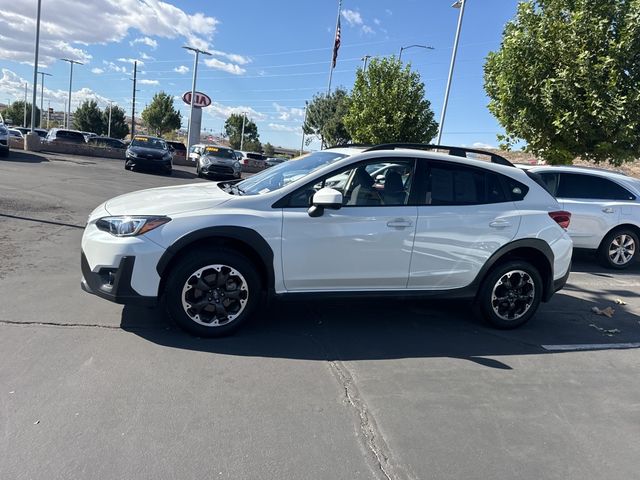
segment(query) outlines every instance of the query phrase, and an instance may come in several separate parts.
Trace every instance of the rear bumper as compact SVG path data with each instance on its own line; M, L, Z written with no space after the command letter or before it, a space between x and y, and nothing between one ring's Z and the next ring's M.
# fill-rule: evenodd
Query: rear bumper
M104 268L96 272L92 272L84 252L81 253L81 268L83 277L81 283L81 288L86 292L118 304L145 306L151 307L157 305L157 297L149 297L138 294L131 286L131 282L135 261L135 256L123 256L117 268Z
M552 282L552 288L547 288L545 292L544 298L542 300L547 303L552 297L555 293L564 288L567 282L571 272L571 264L563 277L556 279Z

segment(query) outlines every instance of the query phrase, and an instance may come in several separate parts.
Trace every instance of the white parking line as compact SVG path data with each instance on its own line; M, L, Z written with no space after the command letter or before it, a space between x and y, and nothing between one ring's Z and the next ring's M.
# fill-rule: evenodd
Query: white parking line
M640 341L635 343L619 343L597 344L586 344L564 345L541 345L545 350L552 351L566 351L589 350L618 349L625 349L640 348Z

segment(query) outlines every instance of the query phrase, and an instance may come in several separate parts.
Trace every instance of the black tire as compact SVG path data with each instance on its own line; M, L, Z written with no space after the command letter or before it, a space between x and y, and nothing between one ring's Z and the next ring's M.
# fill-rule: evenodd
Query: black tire
M610 232L605 237L601 243L597 253L600 263L607 268L619 270L625 269L632 265L637 258L639 245L638 235L633 231L627 228L620 228Z
M200 169L199 165L197 165L196 168L196 173L198 178L203 178L203 176Z
M535 267L526 261L520 260L514 260L500 264L492 269L483 281L476 300L476 304L485 320L494 327L501 329L511 329L519 327L529 321L535 314L541 301L543 285L541 275ZM501 302L493 298L494 288L498 298L506 299ZM513 280L515 285L511 284Z
M171 176L172 174L173 169L171 168L166 170L165 171L164 169L163 174L167 176Z
M129 165L125 164L124 166L125 170L131 171L132 169L133 168Z
M0 157L5 157L5 158L9 156L9 151L8 149L6 150L0 150Z
M260 278L253 263L243 255L233 250L221 248L214 249L197 249L182 257L177 265L170 272L166 282L165 297L168 313L181 328L194 335L201 337L219 337L231 334L241 327L251 316L262 296L262 287ZM217 288L215 286L220 274L225 275L227 279L224 286ZM200 278L210 290L197 289ZM200 310L192 307L200 302ZM236 311L231 315L224 317L226 313ZM236 317L229 320L229 316L237 315ZM184 299L187 306L183 306ZM217 267L222 267L218 272ZM200 271L200 277L196 274ZM194 285L190 289L188 285Z

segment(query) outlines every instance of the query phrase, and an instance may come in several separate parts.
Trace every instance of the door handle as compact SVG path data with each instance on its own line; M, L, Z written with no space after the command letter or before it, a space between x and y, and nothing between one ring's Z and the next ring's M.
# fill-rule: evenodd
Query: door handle
M405 220L400 219L396 219L396 220L389 221L386 225L391 228L407 228L412 226L413 222Z
M491 222L490 221L489 226L493 228L506 228L512 225L511 224L511 223L507 221L503 220L495 220Z
M610 207L604 207L603 209L602 207L602 212L605 213L614 213L614 209Z

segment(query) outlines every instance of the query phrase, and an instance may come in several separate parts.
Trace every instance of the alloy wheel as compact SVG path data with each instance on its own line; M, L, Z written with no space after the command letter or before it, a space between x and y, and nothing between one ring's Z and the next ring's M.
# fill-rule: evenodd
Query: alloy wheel
M632 236L623 233L613 238L608 250L608 255L611 262L615 265L621 266L626 264L633 259L636 251L636 242Z
M502 275L493 287L491 298L491 306L495 314L501 319L505 321L514 321L526 314L534 302L535 296L535 284L533 278L526 271L520 270L512 270Z
M203 267L192 273L185 283L182 292L182 305L185 312L194 322L207 327L217 327L229 324L239 317L245 309L249 296L247 282L241 273L232 267L226 265L216 264Z

